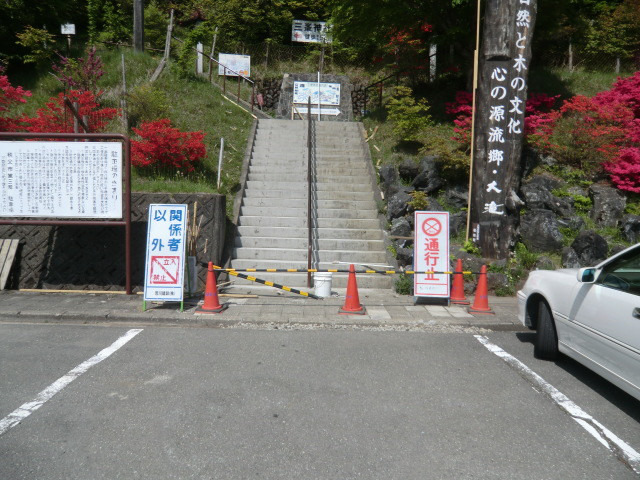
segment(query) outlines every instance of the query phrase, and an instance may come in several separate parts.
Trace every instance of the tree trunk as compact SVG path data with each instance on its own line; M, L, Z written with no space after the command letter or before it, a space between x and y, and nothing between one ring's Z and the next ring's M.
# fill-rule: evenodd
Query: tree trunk
M488 0L486 6L482 47L480 53L478 86L476 104L470 216L472 237L484 256L491 258L507 258L515 242L517 228L519 221L519 209L522 204L517 194L521 179L521 157L528 72L531 55L531 43L537 9L536 0Z

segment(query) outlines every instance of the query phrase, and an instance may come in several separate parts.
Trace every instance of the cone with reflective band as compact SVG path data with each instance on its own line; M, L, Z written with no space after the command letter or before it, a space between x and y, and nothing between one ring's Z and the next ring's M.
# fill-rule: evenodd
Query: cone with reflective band
M453 280L452 289L451 293L450 300L452 304L465 305L469 305L469 302L465 296L464 291L464 282L462 270L462 259L457 259L455 270L453 274Z
M209 262L208 267L207 278L204 299L204 303L201 308L196 309L195 313L220 313L227 307L219 303L216 280L212 262Z
M360 304L356 278L354 265L352 263L349 269L348 280L345 304L339 311L339 314L366 314L365 308Z
M467 309L469 313L484 314L495 314L489 307L488 300L488 288L486 266L483 265L480 272L473 305Z

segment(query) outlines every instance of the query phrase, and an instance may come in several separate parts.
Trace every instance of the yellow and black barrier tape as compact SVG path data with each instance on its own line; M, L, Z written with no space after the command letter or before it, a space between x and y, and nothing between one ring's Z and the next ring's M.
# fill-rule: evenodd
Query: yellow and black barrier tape
M214 270L223 271L227 272L230 275L245 279L254 282L296 294L306 297L317 299L321 299L321 298L311 293L303 291L298 290L294 288L282 285L276 283L261 279L251 276L242 274L233 269L223 269L214 266Z
M215 270L232 274L236 272L269 273L350 273L349 269L264 269L251 268L241 269L226 269L214 267ZM410 275L417 274L421 275L426 274L455 274L459 273L464 274L478 274L481 272L464 271L460 272L448 271L424 271L402 270L370 270L356 270L355 274L382 274L386 275L401 274L406 274Z

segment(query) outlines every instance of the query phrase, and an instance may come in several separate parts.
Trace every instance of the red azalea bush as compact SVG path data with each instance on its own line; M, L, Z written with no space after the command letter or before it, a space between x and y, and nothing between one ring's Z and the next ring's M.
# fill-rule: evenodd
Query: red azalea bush
M640 71L625 79L619 78L609 90L599 93L592 98L577 96L565 101L560 109L542 116L541 122L530 132L532 141L544 150L550 152L562 163L593 173L602 170L609 174L613 184L622 190L640 193L640 150L637 145L640 141Z
M132 164L140 169L157 171L161 170L180 169L190 173L195 170L195 165L206 157L206 150L203 140L205 135L202 131L188 132L183 132L171 126L169 119L160 119L152 122L143 123L140 128L133 128L134 132L140 136L141 140L132 140L131 145Z
M19 119L7 116L11 109L11 108L20 103L26 103L26 97L31 96L31 92L23 89L21 86L16 87L12 86L7 76L5 75L0 75L0 131L15 131L19 129L20 121ZM2 73L1 68L0 73Z
M87 48L87 54L86 58L79 58L75 59L62 56L58 54L60 58L60 64L51 66L61 82L71 88L95 92L99 97L97 84L99 79L105 74L104 67L101 57L96 54L96 47Z
M60 93L57 97L51 97L49 102L43 107L37 110L35 117L28 117L24 116L20 119L27 131L32 132L59 133L73 133L74 118L64 105L64 94ZM73 90L68 92L67 96L72 103L77 102L80 116L88 115L89 119L88 125L90 132L95 132L102 131L109 123L114 118L118 115L118 110L114 108L101 108L97 102L94 94L88 91L81 91Z

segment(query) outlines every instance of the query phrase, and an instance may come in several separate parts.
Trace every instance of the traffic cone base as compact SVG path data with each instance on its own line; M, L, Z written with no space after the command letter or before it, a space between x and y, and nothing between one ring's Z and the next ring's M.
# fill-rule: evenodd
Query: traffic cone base
M195 310L195 314L206 314L219 313L226 309L228 305L221 305L219 301L215 274L213 270L213 265L210 261L208 265L207 279L203 305L199 308Z
M452 304L461 305L469 305L470 303L465 296L464 291L464 283L462 265L462 260L457 258L456 267L453 276L452 288L451 292L450 301Z
M350 264L347 287L346 298L344 306L339 310L338 314L352 315L350 314L361 315L366 314L366 309L360 304L356 278L354 265Z
M487 281L486 266L483 265L480 272L473 305L466 310L470 313L481 314L487 314L491 315L496 313L490 309L488 302L488 286Z

